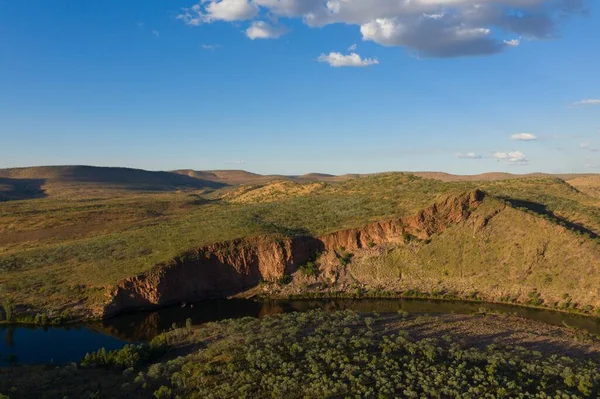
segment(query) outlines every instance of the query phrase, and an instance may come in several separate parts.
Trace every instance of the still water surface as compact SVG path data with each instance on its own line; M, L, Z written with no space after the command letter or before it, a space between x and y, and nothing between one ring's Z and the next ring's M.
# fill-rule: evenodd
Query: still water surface
M108 349L117 349L128 343L144 342L169 329L175 323L181 327L189 317L194 325L231 318L252 317L263 317L279 313L320 309L331 311L349 309L359 312L395 312L401 309L413 313L446 313L469 314L478 311L481 307L505 313L517 314L522 317L554 325L565 324L600 335L600 319L566 314L550 311L517 307L509 305L423 300L383 299L282 300L260 301L235 299L207 301L183 307L172 307L150 312L137 313L108 320L101 323L77 326L38 328L19 326L0 326L0 366L12 363L25 364L39 364L46 363L63 364L73 361L79 361L85 353L104 347Z

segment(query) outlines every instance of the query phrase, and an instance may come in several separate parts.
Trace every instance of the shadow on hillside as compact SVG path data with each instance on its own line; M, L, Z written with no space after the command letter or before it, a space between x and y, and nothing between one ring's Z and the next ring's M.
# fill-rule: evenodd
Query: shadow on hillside
M581 225L568 220L568 219L555 215L552 211L548 210L546 205L530 201L513 199L504 197L503 200L509 203L512 207L517 208L525 209L540 215L553 222L573 231L587 235L591 238L598 238L598 234L591 230Z
M260 214L256 213L256 214L247 215L247 223L257 230L262 232L263 234L267 234L282 235L288 237L312 237L310 231L304 228L298 227L288 227L280 225L264 219Z
M487 332L480 332L475 328L471 327L473 331L466 330L452 323L440 324L438 320L416 323L407 329L418 339L429 338L438 338L447 335L458 337L468 346L472 346L483 349L491 345L497 345L508 348L521 347L531 351L538 351L546 355L557 354L582 358L597 356L596 347L592 342L577 342L570 334L566 333L562 337L561 330L557 330L552 327L541 324L539 334L532 334L521 326L518 320L508 318L504 321L507 331ZM462 315L457 318L469 323L474 316ZM487 324L484 317L480 324ZM586 336L586 332L580 332L582 337ZM513 321L515 324L514 328L510 328ZM494 318L489 321L494 325Z
M110 186L115 186L122 189L131 190L164 191L169 191L182 188L202 189L206 188L217 189L227 186L227 184L205 180L169 172L163 172L147 171L138 169L122 168L109 168L85 166L79 166L77 167L67 167L62 170L60 180L64 182L79 183L93 183Z
M0 177L0 201L22 200L48 197L41 186L45 183L45 179L22 179L4 178Z

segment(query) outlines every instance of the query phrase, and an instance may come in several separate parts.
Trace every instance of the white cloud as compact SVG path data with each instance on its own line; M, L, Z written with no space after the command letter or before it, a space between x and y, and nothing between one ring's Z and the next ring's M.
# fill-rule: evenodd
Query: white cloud
M205 50L214 51L222 47L218 44L202 44L201 47Z
M580 144L580 147L581 149L593 152L600 152L600 148L594 146L590 143L588 142L584 142Z
M245 32L248 38L253 40L258 39L275 39L280 37L288 31L284 28L279 26L275 26L268 23L264 21L255 21Z
M600 99L584 99L571 104L574 106L597 105L600 105Z
M518 151L500 152L494 152L493 157L499 161L504 161L508 164L524 164L528 163L526 156L522 152L517 150Z
M522 39L548 39L558 36L558 30L570 16L583 13L586 9L586 0L200 0L197 4L186 10L178 17L188 24L196 25L217 20L228 21L243 21L266 17L300 19L309 27L319 27L334 24L346 24L360 28L364 40L372 41L382 45L405 47L419 56L440 57L452 57L494 54L518 46Z
M510 136L511 140L522 141L533 141L538 139L538 138L535 134L529 133L521 133L517 134L514 134Z
M348 51L352 52L356 51L357 47L357 44L352 44L348 49Z
M486 28L457 25L445 21L445 17L437 18L421 17L416 19L380 18L361 25L363 40L372 41L385 46L402 46L417 50L419 54L430 57L453 57L496 53L502 51L503 47L491 34L491 30Z
M160 37L160 32L156 30L153 30L152 33L155 37Z
M518 39L504 40L503 42L508 46L515 47L520 45L521 41L521 40L519 37Z
M250 20L257 16L259 12L259 8L253 1L247 0L202 0L190 8L184 9L182 14L178 15L177 18L183 20L186 24L196 26L205 23L210 23L216 21L230 21L228 22Z
M481 159L482 157L481 155L477 154L474 152L469 152L465 153L457 153L456 156L457 158L464 159Z
M316 59L320 62L329 63L330 66L335 67L364 67L379 64L379 62L377 59L369 58L364 59L356 53L352 53L348 55L344 55L338 52L332 52L328 54L322 54Z

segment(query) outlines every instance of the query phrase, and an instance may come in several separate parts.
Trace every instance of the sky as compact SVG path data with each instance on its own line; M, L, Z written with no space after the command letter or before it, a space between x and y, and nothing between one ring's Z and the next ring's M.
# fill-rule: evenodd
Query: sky
M259 173L299 174L317 172L338 174L392 171L441 171L465 175L492 171L565 173L574 172L600 173L600 5L591 0L317 0L26 0L0 0L0 167L77 164L132 167L153 170L194 169L243 169Z

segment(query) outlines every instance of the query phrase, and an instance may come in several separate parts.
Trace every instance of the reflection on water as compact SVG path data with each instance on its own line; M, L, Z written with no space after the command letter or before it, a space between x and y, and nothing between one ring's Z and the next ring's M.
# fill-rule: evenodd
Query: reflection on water
M600 319L538 309L499 304L487 304L468 302L408 299L338 299L316 300L276 300L258 301L238 299L223 299L203 302L183 307L168 308L152 312L140 313L107 320L103 324L104 331L122 339L140 341L148 340L172 327L173 323L182 326L188 318L196 325L212 321L250 316L259 318L280 313L318 309L333 311L349 309L359 312L396 312L401 309L413 313L444 313L471 314L483 307L490 310L505 313L515 314L522 317L543 322L548 324L561 326L565 324L600 335Z
M318 309L329 311L349 309L359 312L395 312L401 309L413 313L446 313L471 314L483 307L490 310L512 314L553 325L561 326L565 324L600 335L600 319L566 314L556 312L497 304L488 304L448 301L389 299L362 299L358 300L346 299L322 300L272 300L260 302L251 300L235 299L228 300L223 299L202 302L184 307L174 307L123 316L92 325L65 328L57 327L48 328L0 327L0 365L17 361L22 364L33 363L66 363L70 361L79 361L85 353L104 347L111 349L118 348L129 342L148 341L158 334L171 328L173 324L183 326L188 318L196 325L226 319L246 317L263 317L280 313Z

